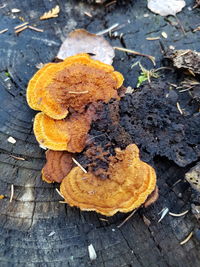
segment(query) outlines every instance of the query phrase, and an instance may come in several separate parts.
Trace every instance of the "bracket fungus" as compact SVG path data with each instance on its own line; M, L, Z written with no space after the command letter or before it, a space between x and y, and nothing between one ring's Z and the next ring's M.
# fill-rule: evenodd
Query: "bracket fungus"
M50 150L46 151L46 156L47 162L43 168L42 171L42 178L45 182L50 183L55 182L60 183L65 176L69 173L72 168L73 164L72 158L72 154L68 152L64 151L57 151Z
M91 59L88 54L80 54L66 58L63 62L57 63L51 63L47 64L36 73L30 81L27 90L27 102L32 109L43 111L45 114L54 119L62 119L66 117L70 108L78 112L83 112L86 106L91 103L101 100L107 102L112 98L120 99L119 97L117 89L121 87L123 83L123 76L110 65L105 64L99 61Z
M88 131L89 131L91 122L91 118L87 112L83 114L79 114L75 113L72 114L68 117L62 120L56 120L49 117L42 112L40 112L35 116L34 123L34 133L37 140L40 144L52 150L58 151L62 151L64 150L75 153L76 152L80 152L84 149Z
M142 205L155 188L156 184L156 175L154 169L146 163L140 160L139 155L139 150L135 143L127 146L125 150L123 150L116 148L116 155L111 158L108 171L110 177L106 179L102 179L96 176L91 172L85 173L78 167L74 167L70 172L63 180L61 184L61 193L64 197L66 202L71 206L78 206L81 210L94 211L107 216L111 216L118 212L128 212Z

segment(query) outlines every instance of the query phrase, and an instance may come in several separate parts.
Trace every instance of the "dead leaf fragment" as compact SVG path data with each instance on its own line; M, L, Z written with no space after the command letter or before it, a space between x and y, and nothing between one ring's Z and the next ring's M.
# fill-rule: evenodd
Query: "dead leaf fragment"
M44 20L52 18L58 17L58 15L60 11L60 7L58 5L56 6L47 12L44 13L40 18L40 20Z
M67 37L61 46L59 51L57 55L57 58L62 59L81 53L86 53L90 54L93 59L98 60L104 63L109 64L111 65L115 54L114 55L114 50L110 44L103 38L105 37L95 35L95 34L90 33L83 29L78 29L76 30L71 32Z
M15 8L14 8L10 10L12 11L10 12L14 13L18 13L22 10Z
M4 195L0 195L0 199L3 199L5 196Z
M186 4L184 0L148 0L148 8L153 12L162 16L166 16L171 15L175 16L176 14L177 13L181 11Z
M197 165L192 168L186 173L185 178L190 184L192 187L193 188L199 192L200 192L200 162L198 163L197 164Z

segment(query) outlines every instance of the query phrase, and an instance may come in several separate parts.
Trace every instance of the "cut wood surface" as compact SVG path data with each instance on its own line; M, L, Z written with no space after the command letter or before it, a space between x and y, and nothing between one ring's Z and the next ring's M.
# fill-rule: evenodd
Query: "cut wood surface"
M156 57L157 66L159 67L163 58L161 51L172 45L179 49L199 49L199 32L192 33L199 23L199 13L197 9L191 11L188 7L192 7L193 1L187 0L187 6L178 16L184 27L186 34L185 36L176 21L173 17L165 18L150 12L146 6L146 0L134 0L119 4L112 10L90 5L86 1L44 0L10 0L6 1L0 0L0 30L9 29L0 34L0 194L5 196L0 202L0 266L96 266L101 267L131 266L135 267L160 266L200 266L200 246L194 235L185 245L179 245L198 225L196 220L191 211L180 217L173 217L168 214L158 224L161 214L157 214L164 208L168 208L171 213L181 213L191 208L191 198L192 190L184 179L184 175L193 165L182 168L165 158L155 157L154 162L158 178L158 184L160 197L156 203L146 209L140 208L121 228L116 227L129 215L120 213L112 217L105 217L94 212L83 212L59 202L61 198L56 191L57 184L47 184L41 180L41 170L45 161L45 151L39 147L32 130L33 118L36 113L27 106L25 95L28 81L37 70L36 65L53 61L62 42L70 31L76 28L84 28L92 33L96 33L106 29L118 22L121 27L118 37L109 38L108 34L104 34L113 46L123 47ZM117 50L114 62L115 69L122 72L125 78L125 86L136 86L139 69L131 69L131 65L141 58ZM57 5L61 8L58 17L40 21L39 17ZM14 28L25 22L44 31L42 32L27 28L16 34ZM93 261L89 259L88 247L91 243L94 248L98 257ZM168 38L159 40L149 41L145 38L159 36L166 31ZM153 68L152 62L145 58L141 59L146 68ZM20 9L19 13L11 13L14 8ZM93 17L87 16L84 12L89 12Z

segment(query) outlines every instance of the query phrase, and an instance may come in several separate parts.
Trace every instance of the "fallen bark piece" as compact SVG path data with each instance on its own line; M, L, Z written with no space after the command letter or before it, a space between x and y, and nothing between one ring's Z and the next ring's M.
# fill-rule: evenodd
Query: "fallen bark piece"
M119 99L119 97L117 89L121 87L124 79L121 73L114 71L113 67L96 60L91 59L89 55L85 54L78 54L78 55L66 58L63 62L57 63L48 63L36 73L30 81L27 90L27 102L32 109L43 111L47 115L52 118L58 120L66 117L70 108L78 112L83 112L88 104L101 100L107 102L112 98Z
M42 171L42 179L48 183L57 182L57 183L61 183L62 179L69 173L73 165L72 156L72 154L68 152L64 151L56 151L48 150L46 153L46 158L47 162L43 168Z
M200 54L199 52L188 49L186 50L169 50L171 51L167 52L166 57L172 60L174 67L178 68L178 69L182 68L191 71L196 74L200 74Z
M107 40L105 40L104 37L93 34L83 29L78 29L70 33L61 46L59 51L57 55L57 58L62 59L64 60L65 58L81 53L86 53L91 54L91 58L95 59L107 64L112 64L114 56L115 56L114 50Z
M111 158L108 171L109 175L108 179L102 179L96 176L92 172L85 173L78 167L73 168L69 174L62 181L60 190L66 201L70 206L77 206L82 210L91 211L95 211L107 216L111 216L118 212L128 212L140 207L155 188L156 184L156 175L154 170L151 166L140 160L139 155L139 150L135 144L127 145L125 151L118 148L115 149L116 155Z
M186 4L184 0L148 0L148 8L153 12L162 16L166 16L171 15L175 16L177 13L181 11Z
M185 179L189 182L192 187L193 188L199 192L200 192L200 162L199 162L185 174Z

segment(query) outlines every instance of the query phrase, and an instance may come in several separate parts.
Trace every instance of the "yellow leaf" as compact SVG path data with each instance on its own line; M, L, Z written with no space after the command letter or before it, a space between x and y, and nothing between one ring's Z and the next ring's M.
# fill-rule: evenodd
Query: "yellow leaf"
M60 11L60 9L58 5L56 6L49 11L44 13L40 18L40 20L43 20L53 18L58 17L58 15Z
M0 195L0 199L3 199L4 197L4 195Z

